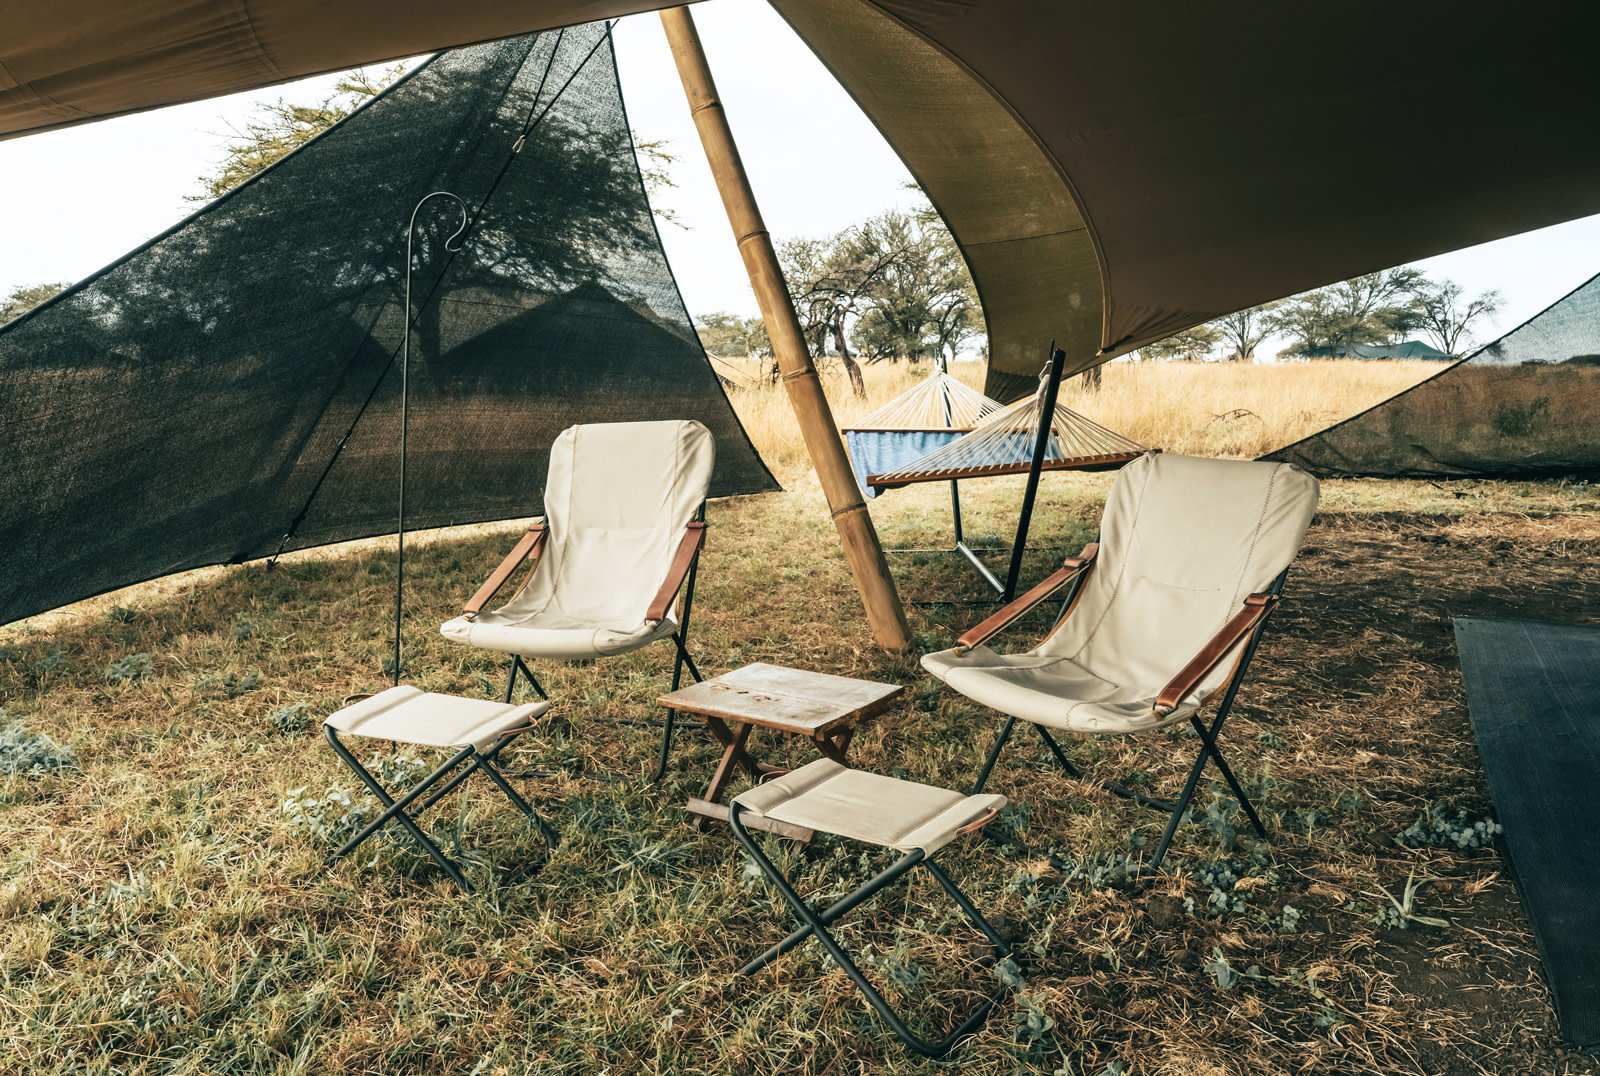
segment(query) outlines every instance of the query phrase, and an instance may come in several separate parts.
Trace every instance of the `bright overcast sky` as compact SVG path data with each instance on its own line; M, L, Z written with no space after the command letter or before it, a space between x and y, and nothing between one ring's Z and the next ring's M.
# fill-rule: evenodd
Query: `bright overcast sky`
M329 94L334 77L328 77L0 142L0 297L20 285L80 279L168 227L196 208L183 198L198 191L197 177L220 160L230 127L242 127L258 104L284 97L296 103L312 103ZM763 0L712 0L693 9L728 114L769 228L778 239L826 234L916 197L902 187L911 177L863 114ZM631 124L642 139L666 139L680 159L673 169L678 187L662 199L690 229L662 226L663 240L691 313L755 312L755 305L689 114L657 15L624 18L615 32L618 61ZM1494 330L1478 333L1480 342L1518 324L1600 270L1600 221L1598 216L1419 262L1432 276L1453 278L1473 294L1494 287L1508 300Z

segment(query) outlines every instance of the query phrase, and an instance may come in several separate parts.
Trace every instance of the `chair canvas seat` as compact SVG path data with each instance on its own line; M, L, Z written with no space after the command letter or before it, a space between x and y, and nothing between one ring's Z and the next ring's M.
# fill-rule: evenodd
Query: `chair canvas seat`
M1199 709L1203 700L1194 693L1163 717L1154 712L1159 684L1147 690L1119 685L1100 677L1071 659L1036 653L1002 655L981 644L963 656L952 650L926 655L921 664L949 686L977 703L1040 725L1082 734L1127 734L1153 731L1185 720Z
M949 790L851 769L829 759L819 759L786 775L771 779L736 797L735 802L752 813L783 822L905 852L920 850L930 855L947 845L963 826L1006 804L1006 796L993 794L970 796Z
M345 734L444 748L473 746L479 753L486 751L506 730L526 725L550 709L548 702L518 706L423 691L411 686L401 684L342 708L326 718L324 723Z
M678 628L677 619L670 613L662 621L589 620L554 611L540 611L524 616L505 608L479 614L474 620L462 615L441 625L441 634L454 641L523 657L577 661L623 654L672 635Z

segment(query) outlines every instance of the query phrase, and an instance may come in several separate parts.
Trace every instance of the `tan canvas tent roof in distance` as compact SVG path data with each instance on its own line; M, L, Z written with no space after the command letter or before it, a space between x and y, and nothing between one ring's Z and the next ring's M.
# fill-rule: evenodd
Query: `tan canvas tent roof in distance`
M1220 314L1387 266L1600 211L1600 143L1590 135L1600 104L1600 9L1559 0L1517 4L1431 0L1403 5L1322 7L1228 0L1206 5L1117 5L1075 0L771 0L874 119L942 212L967 254L985 306L992 342L988 394L1007 401L1027 393L1051 338L1069 352L1069 373ZM445 5L408 0L258 0L209 4L67 0L41 6L5 0L0 41L0 138L470 42L663 6L650 0L459 0Z

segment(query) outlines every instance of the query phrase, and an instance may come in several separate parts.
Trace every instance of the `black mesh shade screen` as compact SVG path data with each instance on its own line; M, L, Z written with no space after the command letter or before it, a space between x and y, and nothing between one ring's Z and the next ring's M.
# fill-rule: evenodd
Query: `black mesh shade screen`
M395 530L405 228L417 201L436 189L465 199L473 221L458 254L442 248L461 218L448 199L432 199L418 218L413 280L407 526L426 527L539 514L549 446L560 429L581 422L695 418L710 428L718 445L713 497L776 489L725 398L689 320L656 233L637 167L606 26L598 24L444 53L314 141L123 260L0 330L0 440L8 465L0 473L0 624L163 574Z
M1356 416L1263 457L1297 464L1322 476L1470 476L1524 478L1600 475L1600 279L1598 275L1512 331L1434 376Z

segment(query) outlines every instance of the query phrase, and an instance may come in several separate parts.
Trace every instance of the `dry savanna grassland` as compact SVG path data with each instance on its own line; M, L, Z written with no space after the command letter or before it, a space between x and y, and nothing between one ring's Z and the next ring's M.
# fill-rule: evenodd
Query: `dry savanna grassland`
M1037 742L1018 737L990 785L1012 799L998 826L1010 844L967 838L940 859L1013 940L1018 970L990 1021L942 1067L909 1057L814 942L747 980L734 969L789 927L784 908L722 828L691 829L681 804L702 790L719 752L703 731L684 733L664 784L649 784L670 653L664 645L601 663L541 666L557 705L542 731L519 740L508 768L548 774L517 781L562 837L537 874L513 885L511 870L543 847L484 780L427 819L481 889L467 898L396 836L326 871L329 842L374 808L323 742L316 725L348 695L385 686L395 561L390 539L171 577L0 628L0 1071L39 1073L503 1074L1033 1072L1104 1076L1342 1073L1600 1073L1600 1064L1562 1047L1529 928L1497 848L1428 843L1437 827L1483 819L1491 808L1462 697L1449 618L1485 614L1593 622L1600 493L1578 482L1325 482L1322 508L1223 740L1266 818L1271 840L1253 840L1225 791L1207 786L1162 873L1140 872L1163 817L1055 772ZM956 788L971 782L999 720L923 675L915 658L875 648L780 389L744 388L730 394L788 492L712 502L692 643L708 672L764 661L907 684L905 701L860 731L851 750L859 766ZM1282 366L1112 365L1098 395L1068 386L1067 401L1096 420L1170 451L1252 456L1383 397L1421 374L1400 364ZM991 956L922 873L853 914L838 933L917 1027L932 1030L997 983ZM495 656L446 642L436 631L513 544L519 523L422 534L408 559L407 679L426 689L490 697L504 680ZM927 552L890 554L911 614L918 651L942 648L984 613L985 588L956 557ZM1034 580L1092 535L1111 475L1046 474L1024 576ZM1092 775L1171 795L1197 747L1177 733L1069 741L1065 750ZM821 835L807 846L771 838L766 845L806 894L843 894L893 855ZM871 507L888 547L948 544L947 489L939 484L888 493ZM1015 519L1020 478L967 482L970 540L1003 545ZM885 365L869 369L869 402L835 393L843 421L904 389L913 373ZM766 759L801 763L800 745L758 740ZM1026 648L1048 624L1037 618L1011 632L1009 646ZM386 773L418 765L378 748Z

